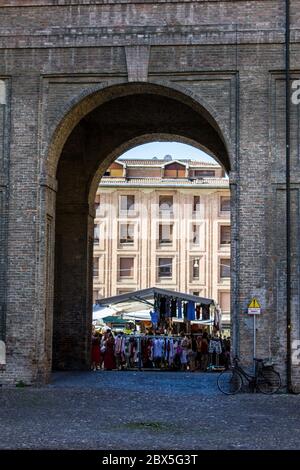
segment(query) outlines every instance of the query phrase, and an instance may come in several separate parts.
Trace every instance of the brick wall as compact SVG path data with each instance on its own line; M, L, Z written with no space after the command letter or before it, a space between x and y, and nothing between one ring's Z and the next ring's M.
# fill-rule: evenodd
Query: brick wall
M99 176L130 140L141 143L152 132L158 132L158 126L150 116L155 116L161 127L161 137L168 133L209 148L231 170L233 243L232 296L235 347L244 360L250 360L252 353L252 320L246 316L246 306L254 294L262 302L263 314L258 320L258 355L268 355L270 348L283 373L285 366L285 344L284 169L284 0L242 1L98 1L4 0L0 8L0 80L4 81L9 91L5 105L0 102L1 248L1 324L5 325L8 356L5 382L47 380L51 362L52 305L54 274L49 264L54 256L55 194L59 202L68 200L68 187L72 184L78 188L78 203L86 204L93 199ZM299 335L299 288L298 284L299 258L297 239L299 223L298 209L299 173L299 111L293 108L292 140L293 210L293 335ZM70 267L84 275L84 286L90 286L89 256L90 219L85 219L83 232L73 229L74 246L84 244L81 260L66 261L65 272ZM292 35L291 68L299 79L299 57L300 1L292 0L291 5ZM89 344L88 331L84 334L91 298L83 287L80 310L77 321L81 350L87 361ZM153 97L142 115L129 103L123 115L113 107L120 96L141 94L142 90ZM72 153L66 146L62 159L60 154L72 130L85 150L78 150L72 167ZM136 76L149 83L127 85ZM299 367L293 370L295 381L300 379ZM60 175L57 188L56 167L59 160ZM85 209L85 218L90 218L91 210ZM127 55L124 47L135 46ZM68 227L64 228L63 237L68 236ZM130 126L123 121L130 117Z

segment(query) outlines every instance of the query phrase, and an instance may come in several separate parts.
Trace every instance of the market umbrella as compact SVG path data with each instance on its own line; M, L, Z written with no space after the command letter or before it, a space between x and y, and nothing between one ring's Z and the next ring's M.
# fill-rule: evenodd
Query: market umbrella
M103 320L103 318L116 315L117 317L117 312L113 309L110 307L101 307L97 306L98 308L93 307L93 321L96 321Z

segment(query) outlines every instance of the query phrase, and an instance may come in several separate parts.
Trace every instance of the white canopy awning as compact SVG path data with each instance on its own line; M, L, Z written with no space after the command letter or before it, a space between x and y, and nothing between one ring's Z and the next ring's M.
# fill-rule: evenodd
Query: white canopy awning
M149 321L151 320L150 311L151 310L143 310L145 311L140 311L127 313L121 314L121 315L123 319L132 320Z
M100 307L99 305L95 308L94 306L93 311L93 321L101 320L106 317L109 316L115 316L119 315L117 311L116 313L116 310L110 307Z

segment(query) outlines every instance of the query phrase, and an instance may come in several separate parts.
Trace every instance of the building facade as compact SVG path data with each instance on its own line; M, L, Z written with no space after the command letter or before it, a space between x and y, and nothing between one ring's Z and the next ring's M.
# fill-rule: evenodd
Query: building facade
M218 164L187 160L173 161L169 155L163 160L118 160L109 167L101 181L97 192L95 207L96 211L94 235L93 286L93 299L115 295L155 286L206 297L213 298L221 307L223 314L223 324L230 326L230 196L229 183L222 168Z

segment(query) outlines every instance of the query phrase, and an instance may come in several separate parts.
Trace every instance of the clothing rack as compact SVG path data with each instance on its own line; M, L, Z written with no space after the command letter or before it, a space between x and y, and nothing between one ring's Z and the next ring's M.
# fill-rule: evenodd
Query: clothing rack
M124 334L121 336L127 339L133 338L138 341L137 342L137 347L138 367L137 365L138 370L146 369L143 367L142 360L142 348L141 343L143 339L156 339L171 340L171 339L175 341L181 340L183 338L179 335L140 335L128 334Z
M222 344L220 338L216 337L212 337L214 338L211 338L211 342L218 342L220 345L220 350L218 351L214 348L213 347L214 350L213 351L209 351L209 364L207 370L215 371L219 371L224 369L224 367L220 366L220 356L222 353ZM215 364L213 364L213 355L215 358Z

